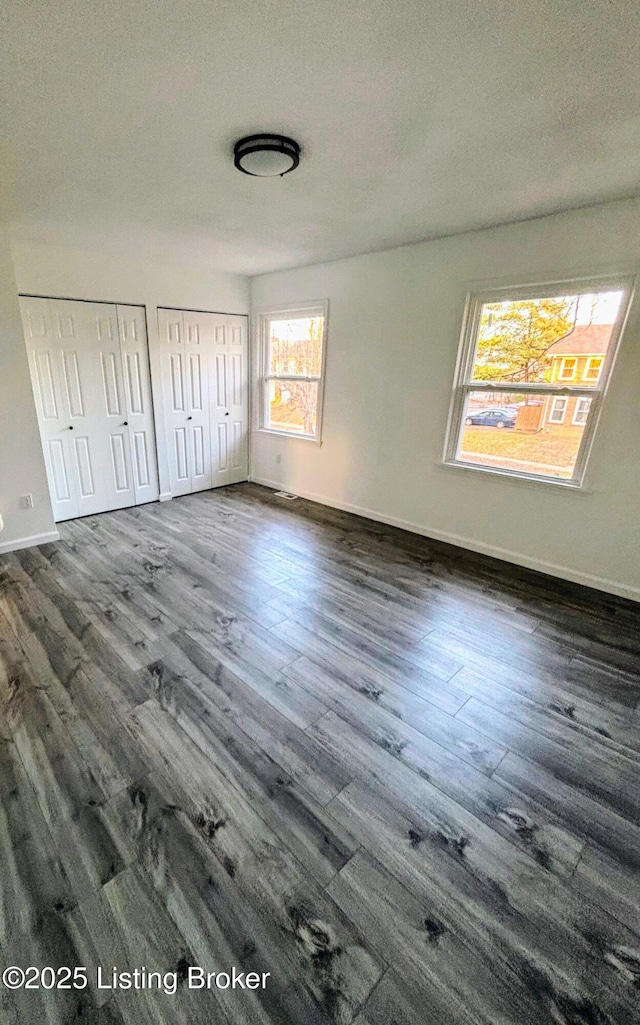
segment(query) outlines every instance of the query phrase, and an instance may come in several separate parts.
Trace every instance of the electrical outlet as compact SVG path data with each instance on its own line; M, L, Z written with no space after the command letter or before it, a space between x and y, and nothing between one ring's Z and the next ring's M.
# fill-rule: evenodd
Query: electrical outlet
M19 503L22 509L33 509L33 497L31 493L20 496Z

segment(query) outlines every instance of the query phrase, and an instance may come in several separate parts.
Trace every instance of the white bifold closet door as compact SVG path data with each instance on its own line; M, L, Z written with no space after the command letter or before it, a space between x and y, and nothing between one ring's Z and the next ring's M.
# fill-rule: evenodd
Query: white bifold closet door
M56 521L131 506L157 499L159 494L145 318L141 307L21 296L22 317L53 510Z
M161 350L161 367L171 494L176 496L246 480L248 476L248 390L247 317L161 308L158 312Z

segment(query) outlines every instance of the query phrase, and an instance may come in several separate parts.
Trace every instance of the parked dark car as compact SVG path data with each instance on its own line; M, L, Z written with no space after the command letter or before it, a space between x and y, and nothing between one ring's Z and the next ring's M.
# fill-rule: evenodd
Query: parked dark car
M505 409L485 409L475 412L469 413L465 420L465 425L478 425L493 426L499 428L511 428L515 427L517 414Z

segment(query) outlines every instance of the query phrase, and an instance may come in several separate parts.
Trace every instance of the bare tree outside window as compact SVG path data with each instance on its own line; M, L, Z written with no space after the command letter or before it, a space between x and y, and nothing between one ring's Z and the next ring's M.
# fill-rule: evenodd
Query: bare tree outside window
M283 314L264 315L262 319L264 372L263 429L315 439L319 437L319 418L326 326L326 311L321 307L304 311L296 311L287 316Z

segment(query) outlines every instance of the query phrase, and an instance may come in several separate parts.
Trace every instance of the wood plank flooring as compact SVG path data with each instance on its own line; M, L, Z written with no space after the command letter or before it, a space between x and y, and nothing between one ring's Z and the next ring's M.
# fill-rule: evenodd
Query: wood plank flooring
M637 606L301 500L289 504L259 486L247 484L61 524L61 541L0 558L0 966L87 966L87 990L0 990L1 1025L174 1025L637 1025L640 1018L640 610ZM177 972L178 992L97 989L97 967ZM270 974L265 990L188 989L188 966L223 972L232 968Z

